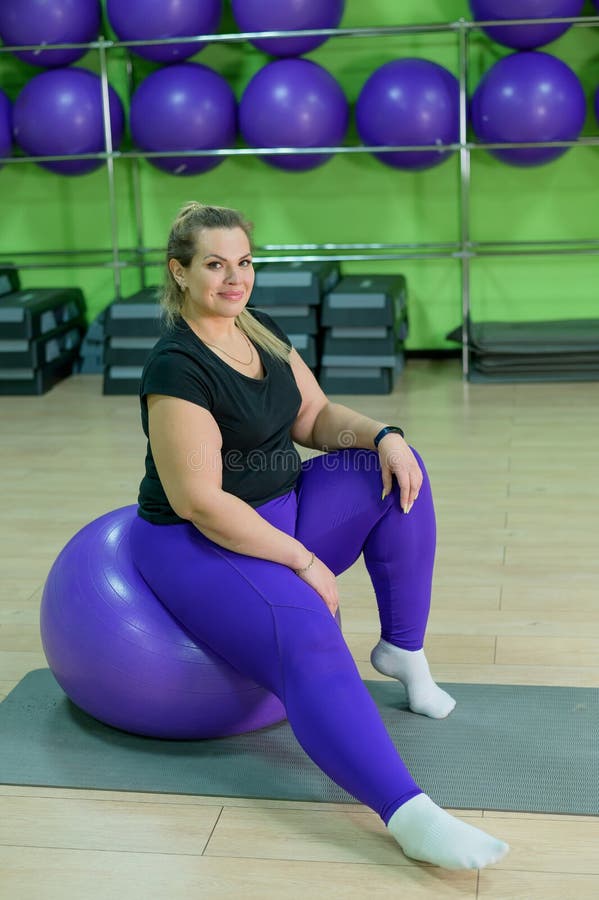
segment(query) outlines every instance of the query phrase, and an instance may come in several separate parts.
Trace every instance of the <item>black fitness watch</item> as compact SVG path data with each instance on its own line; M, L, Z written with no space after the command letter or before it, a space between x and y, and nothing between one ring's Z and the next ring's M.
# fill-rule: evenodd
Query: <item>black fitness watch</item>
M378 448L378 445L382 438L389 433L398 433L402 437L404 437L404 431L398 426L389 425L391 426L386 426L381 429L374 438L374 444L375 448Z

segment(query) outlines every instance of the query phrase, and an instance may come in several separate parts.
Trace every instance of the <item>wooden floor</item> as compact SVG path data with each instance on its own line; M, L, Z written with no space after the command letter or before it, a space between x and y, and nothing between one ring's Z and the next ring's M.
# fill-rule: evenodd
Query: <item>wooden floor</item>
M334 398L380 419L401 423L427 462L436 497L439 546L427 650L435 677L441 681L599 686L599 388L598 384L468 385L462 382L457 362L412 362L391 396ZM374 812L360 806L0 786L0 897L4 900L67 900L179 898L352 898L397 897L420 900L462 897L490 900L579 900L599 896L599 818L511 814L479 810L457 814L508 841L513 849L502 863L481 872L449 872L407 861ZM102 397L100 376L75 376L40 398L0 398L3 460L1 475L0 696L6 695L28 670L45 666L37 628L42 582L56 554L77 529L111 508L135 502L145 452L135 397ZM367 659L378 636L374 596L361 560L339 578L345 634L365 679L377 678Z

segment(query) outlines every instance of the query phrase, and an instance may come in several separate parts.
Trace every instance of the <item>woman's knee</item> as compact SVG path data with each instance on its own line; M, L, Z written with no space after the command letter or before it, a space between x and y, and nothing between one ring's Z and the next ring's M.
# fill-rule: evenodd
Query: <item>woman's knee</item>
M422 457L418 451L414 447L410 445L410 447L417 461L423 476L423 480L419 492L419 503L425 496L429 496L429 502L432 503L433 501L429 476L426 466Z
M409 445L410 449L414 455L425 477L427 476L426 467L423 459L421 455L413 445Z

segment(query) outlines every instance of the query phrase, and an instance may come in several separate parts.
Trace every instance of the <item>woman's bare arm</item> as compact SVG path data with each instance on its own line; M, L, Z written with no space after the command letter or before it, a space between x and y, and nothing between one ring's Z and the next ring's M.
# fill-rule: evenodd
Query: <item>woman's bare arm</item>
M222 489L222 437L216 421L209 411L189 401L162 395L149 395L148 400L150 445L160 479L172 508L182 518L190 521L207 537L220 545L239 553L275 561L294 569L300 569L309 563L312 554L302 543L269 523L246 502Z

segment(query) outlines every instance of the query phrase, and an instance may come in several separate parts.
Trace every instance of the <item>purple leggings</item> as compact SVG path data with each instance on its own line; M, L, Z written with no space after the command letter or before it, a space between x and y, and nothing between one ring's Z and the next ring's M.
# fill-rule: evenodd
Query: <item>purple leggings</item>
M131 533L132 557L147 583L184 627L243 674L277 695L285 706L290 725L303 749L330 778L379 814L386 824L397 808L421 792L402 761L363 682L336 621L317 592L285 565L231 551L211 541L191 524L157 525L136 517ZM382 482L378 452L362 449L344 449L305 460L295 489L258 507L256 511L276 527L297 538L337 575L347 569L362 553L376 593L383 639L409 651L422 648L429 609L435 545L435 517L429 481L420 459L424 480L418 499L407 517L401 510L396 478L391 493L381 501Z

